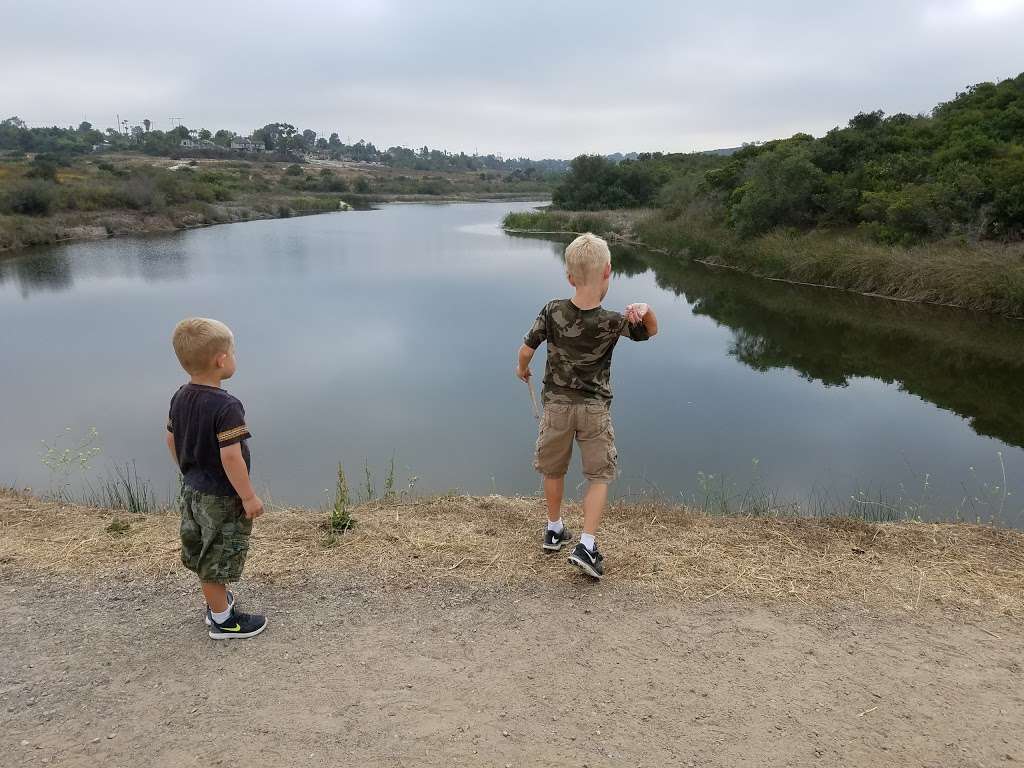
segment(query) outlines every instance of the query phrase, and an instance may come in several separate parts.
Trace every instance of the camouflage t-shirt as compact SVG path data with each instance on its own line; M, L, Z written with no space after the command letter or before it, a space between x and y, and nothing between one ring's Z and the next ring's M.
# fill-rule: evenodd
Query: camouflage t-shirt
M610 367L613 350L620 337L625 336L637 341L650 339L644 324L630 325L623 314L598 307L586 310L580 309L568 299L550 301L541 311L529 332L525 335L524 344L536 350L542 342L547 341L547 359L544 378L543 395L545 401L583 402L589 400L611 401L612 397L610 378Z

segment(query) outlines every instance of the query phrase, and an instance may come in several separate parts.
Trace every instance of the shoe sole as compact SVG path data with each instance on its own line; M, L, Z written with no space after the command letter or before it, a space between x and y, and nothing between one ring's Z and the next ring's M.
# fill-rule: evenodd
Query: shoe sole
M585 572L588 575L597 580L601 580L604 576L599 573L588 563L572 554L569 559L570 563L575 565Z
M208 632L210 638L216 640L225 640L244 639L256 636L265 630L267 626L266 622L260 627L254 631L246 633L216 633L212 630Z
M541 544L543 549L548 552L556 552L561 550L566 544L570 544L572 541L572 537L568 537L570 538L563 539L556 545L550 545L546 543Z

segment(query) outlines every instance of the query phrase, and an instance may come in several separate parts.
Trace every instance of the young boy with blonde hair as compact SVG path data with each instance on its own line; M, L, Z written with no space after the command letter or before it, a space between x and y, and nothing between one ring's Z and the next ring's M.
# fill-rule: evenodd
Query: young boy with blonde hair
M250 457L247 440L251 437L241 402L222 388L221 383L236 372L234 336L223 322L206 318L187 318L176 325L172 340L176 356L191 379L172 396L168 417L166 443L183 477L179 501L182 563L198 575L206 602L205 619L210 637L216 640L249 638L265 630L266 617L235 611L233 594L226 585L240 578L247 555L253 520L263 514L263 503L254 491L249 477Z
M542 474L549 518L542 548L547 552L559 551L573 536L562 522L560 509L564 493L564 478L570 461L573 439L579 444L583 470L588 485L583 502L583 532L569 560L594 579L603 578L603 556L598 550L595 537L607 498L608 486L617 475L617 455L609 409L612 398L610 368L613 349L622 335L639 342L651 338L659 331L655 313L645 303L630 304L623 315L600 307L608 291L611 273L611 255L606 241L588 232L576 238L565 250L566 277L575 290L573 298L554 300L544 306L519 349L516 376L530 384L530 363L540 343L547 341L547 355L542 396L544 407L537 440L534 467Z

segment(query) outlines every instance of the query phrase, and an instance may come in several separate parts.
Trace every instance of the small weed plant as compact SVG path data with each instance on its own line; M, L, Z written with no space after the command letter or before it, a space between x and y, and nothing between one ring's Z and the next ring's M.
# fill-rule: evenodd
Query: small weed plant
M351 514L349 489L343 466L340 462L338 466L334 498L329 511L327 523L327 535L325 544L331 547L337 540L337 535L355 527L356 521Z

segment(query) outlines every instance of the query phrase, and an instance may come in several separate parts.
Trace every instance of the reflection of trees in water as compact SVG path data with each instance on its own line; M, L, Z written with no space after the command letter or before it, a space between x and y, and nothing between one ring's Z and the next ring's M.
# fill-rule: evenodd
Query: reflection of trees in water
M638 250L621 246L616 246L613 250L613 254L612 265L614 274L629 277L641 275L649 270L650 266L645 260Z
M645 259L642 251L628 246L616 245L612 248L612 266L613 274L630 277L642 274L650 270L651 266ZM574 238L575 234L567 233L563 236L547 234L539 234L524 232L510 232L506 235L517 238L534 239L547 242L551 244L554 255L564 264L564 251L566 247Z
M31 294L41 291L58 291L70 288L74 281L69 259L63 250L53 250L30 256L23 256L0 262L0 284L13 282L23 298L28 298Z
M891 302L829 291L781 285L646 252L642 258L654 270L658 286L685 296L695 311L731 329L734 337L729 352L746 365L761 372L776 368L791 368L804 377L831 386L845 386L852 377L868 377L897 385L902 389L968 419L975 431L1024 448L1024 323L946 309Z
M157 243L135 238L123 240L52 247L0 262L0 284L13 282L24 299L43 291L62 291L72 288L77 277L137 277L148 283L185 280L189 274L189 259L179 242L166 242L166 235L165 242Z

